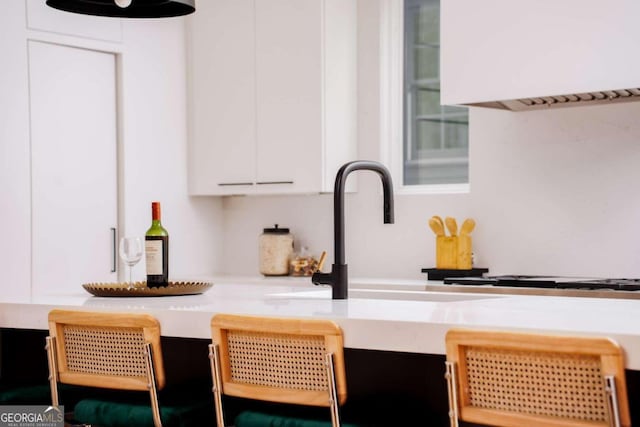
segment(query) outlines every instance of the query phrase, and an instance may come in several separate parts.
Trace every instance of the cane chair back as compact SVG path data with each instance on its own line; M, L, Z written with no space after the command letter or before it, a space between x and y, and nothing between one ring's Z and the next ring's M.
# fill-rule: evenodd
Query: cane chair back
M346 400L346 380L343 351L343 335L341 329L332 321L256 317L219 314L214 316L211 321L212 339L210 354L218 426L224 426L221 395L225 395L273 402L330 407L333 425L339 425L338 406Z
M157 391L165 387L165 378L160 341L160 325L154 317L144 314L117 313L52 310L48 316L50 334L47 338L47 351L53 404L58 405L57 383L122 390L149 391L155 426L161 425L159 412Z
M496 426L542 426L565 427L630 426L630 420L625 379L623 351L615 342L607 338L558 336L490 331L454 329L446 334L447 372L451 426L458 426L458 420Z

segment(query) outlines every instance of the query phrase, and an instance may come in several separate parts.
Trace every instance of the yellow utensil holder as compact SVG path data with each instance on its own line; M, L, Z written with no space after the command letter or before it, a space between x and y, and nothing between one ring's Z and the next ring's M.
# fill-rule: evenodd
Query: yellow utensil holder
M470 235L462 235L460 236L436 236L436 268L441 269L472 269L472 241Z
M443 269L457 269L458 240L456 236L436 236L436 268Z
M472 269L472 238L468 235L458 235L457 254L457 269Z

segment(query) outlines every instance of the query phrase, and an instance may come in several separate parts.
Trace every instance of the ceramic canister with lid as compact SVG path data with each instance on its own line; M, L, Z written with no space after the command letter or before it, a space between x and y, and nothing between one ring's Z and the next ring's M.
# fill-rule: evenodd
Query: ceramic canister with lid
M289 262L293 252L293 247L294 239L288 228L279 228L278 224L275 224L274 228L265 228L259 239L259 261L260 273L266 276L277 276L289 274Z

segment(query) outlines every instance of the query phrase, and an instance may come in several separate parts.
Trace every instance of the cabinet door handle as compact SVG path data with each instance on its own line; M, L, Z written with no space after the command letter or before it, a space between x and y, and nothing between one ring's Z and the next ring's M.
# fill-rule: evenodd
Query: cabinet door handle
M255 184L260 185L270 185L289 184L294 184L294 181L266 181L262 182L258 182Z
M116 228L112 227L109 229L111 230L112 238L112 262L111 271L112 273L116 272L117 268L117 237Z
M219 183L216 185L221 186L248 186L255 185L251 182L240 182L236 183L232 182L233 183Z

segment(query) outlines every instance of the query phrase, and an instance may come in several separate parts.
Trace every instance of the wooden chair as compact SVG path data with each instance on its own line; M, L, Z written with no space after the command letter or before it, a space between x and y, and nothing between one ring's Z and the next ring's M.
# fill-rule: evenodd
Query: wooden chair
M215 404L218 427L224 427L222 395L274 402L325 407L330 408L332 426L340 426L339 407L346 399L346 380L343 351L343 337L341 329L332 321L253 317L218 314L211 319L212 343L209 347Z
M162 426L157 392L165 386L165 378L160 341L160 326L157 320L150 315L123 313L107 313L54 310L48 316L50 335L46 338L52 401L54 406L58 406L58 382L66 384L122 390L149 391L154 426Z
M446 334L446 363L451 427L458 426L458 420L495 426L547 426L562 427L630 426L630 421L622 350L615 342L606 338L557 336L476 330L453 329Z

